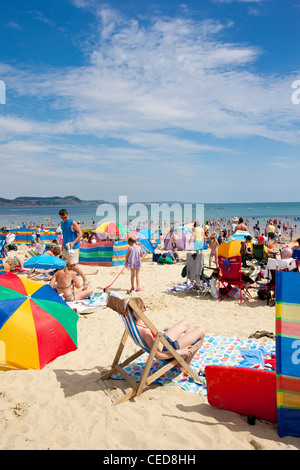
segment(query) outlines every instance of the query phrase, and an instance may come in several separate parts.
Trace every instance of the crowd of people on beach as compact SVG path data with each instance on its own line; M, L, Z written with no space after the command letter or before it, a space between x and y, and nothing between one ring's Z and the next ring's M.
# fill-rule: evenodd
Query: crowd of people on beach
M254 257L251 245L253 241L264 246L265 258L279 256L286 258L292 256L292 252L295 247L287 247L280 253L280 247L283 238L291 242L297 231L297 226L274 218L267 220L265 227L260 227L259 220L255 221L250 232L250 220L235 217L231 219L207 219L202 225L197 221L187 224L186 228L191 232L194 245L194 251L209 250L208 262L210 267L214 266L218 269L218 250L220 245L238 232L245 232L245 239L241 246L241 253L244 264L246 260L250 260ZM63 241L61 245L56 238L47 246L39 241L44 228L43 224L28 223L28 227L35 228L35 253L59 257L66 262L66 266L55 273L50 283L66 301L79 300L92 295L92 290L88 288L89 282L85 273L79 265L79 249L81 243L98 243L99 235L95 233L95 228L84 232L81 223L71 219L67 209L60 209L59 214L61 222L56 228L56 233L62 235ZM180 233L175 224L170 228L171 238L171 245L168 250L164 252L165 238L160 224L156 233L151 240L160 250L159 256L157 260L160 263L177 263L182 260L178 248L178 240ZM140 272L143 253L141 246L136 238L130 236L127 241L128 247L125 262L125 267L131 270L131 286L129 292L142 290L140 284ZM23 261L20 256L7 256L5 249L7 244L3 246L2 257L12 271L18 264L23 269ZM52 226L52 222L48 219L48 227ZM22 222L21 227L26 228L27 224ZM184 228L183 221L180 228ZM115 241L120 237L113 237ZM298 245L300 244L300 239L297 239ZM82 278L82 284L78 279Z
M207 250L209 267L219 269L218 258L218 252L221 244L237 234L245 234L241 244L241 259L244 267L255 258L253 247L253 241L258 245L262 245L265 259L279 257L283 260L292 259L294 250L300 250L300 237L294 245L285 245L281 239L285 237L287 229L281 222L274 219L268 220L264 228L260 228L258 220L252 227L252 234L249 230L249 220L235 217L231 220L216 221L207 220L202 225L197 221L190 224L188 229L191 233L195 253L200 251ZM71 218L66 209L60 209L59 214L61 222L56 232L62 235L62 244L56 238L47 246L40 241L41 227L36 227L35 240L34 246L36 255L42 254L61 258L65 263L64 267L53 270L49 285L67 302L80 301L93 295L93 291L89 286L87 275L79 265L79 251L81 242L93 244L99 241L97 235L94 230L84 233L80 224ZM179 354L185 357L189 364L193 356L190 352L190 348L195 340L203 339L205 334L204 329L199 327L189 332L189 324L184 320L169 329L165 337ZM142 265L143 250L137 239L130 235L127 240L128 246L124 267L130 270L130 280L131 286L126 293L141 292L140 272ZM161 228L154 239L161 252L158 262L165 263L178 263L182 259L179 254L180 231L175 226L170 229L171 246L168 251L164 252L164 239ZM150 348L155 339L147 329L140 319L136 317L136 324L141 336ZM23 261L18 255L12 256L8 255L4 261L12 272L18 264L21 269L23 266ZM168 352L161 348L158 352L159 358L168 358ZM293 240L295 226L290 228L290 241Z

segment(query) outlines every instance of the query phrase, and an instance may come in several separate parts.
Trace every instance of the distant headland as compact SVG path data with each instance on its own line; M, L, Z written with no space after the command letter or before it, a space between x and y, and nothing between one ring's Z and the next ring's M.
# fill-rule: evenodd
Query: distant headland
M0 207L7 206L59 206L63 207L65 206L88 205L97 205L102 204L108 202L104 200L82 200L75 196L67 196L65 197L19 197L12 199L0 198Z

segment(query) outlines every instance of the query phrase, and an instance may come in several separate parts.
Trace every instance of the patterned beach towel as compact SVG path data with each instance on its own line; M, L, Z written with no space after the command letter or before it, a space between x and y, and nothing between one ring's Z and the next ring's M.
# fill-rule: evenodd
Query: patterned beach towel
M206 365L243 366L260 368L264 369L264 361L257 362L256 358L258 350L264 355L272 355L275 351L275 345L274 341L257 341L250 339L246 340L242 340L236 337L225 337L206 333L203 345L196 354L193 359L191 365L196 372L204 372ZM196 393L200 396L207 396L206 379L204 375L199 377L200 382L196 383L193 379L184 373L180 373L176 368L172 368L168 373L158 379L156 382L162 385L178 385L185 390ZM142 375L148 356L147 352L123 369L137 381ZM162 365L161 361L155 359L149 373L153 373L156 369ZM253 356L255 360L252 362L248 360L253 350ZM111 377L117 379L124 379L117 374ZM244 358L247 357L247 366Z

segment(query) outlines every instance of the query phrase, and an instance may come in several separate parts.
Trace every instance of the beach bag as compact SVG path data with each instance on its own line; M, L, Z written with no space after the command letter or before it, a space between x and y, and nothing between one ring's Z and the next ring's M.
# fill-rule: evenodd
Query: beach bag
M268 294L268 290L267 286L260 286L257 292L257 294L260 300L267 300Z
M187 276L187 266L185 265L182 270L181 274L181 278L182 276L183 278Z

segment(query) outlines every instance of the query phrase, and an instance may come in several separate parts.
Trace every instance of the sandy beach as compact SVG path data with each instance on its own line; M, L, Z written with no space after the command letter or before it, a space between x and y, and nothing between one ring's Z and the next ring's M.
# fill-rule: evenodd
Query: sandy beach
M5 450L46 450L76 449L85 450L216 450L299 450L300 439L292 437L279 438L276 425L257 420L254 426L249 425L245 416L211 407L206 398L174 386L151 385L140 397L114 407L105 390L108 386L117 394L126 388L125 382L120 380L97 381L100 372L111 364L123 331L123 325L117 313L107 308L97 307L93 313L79 315L78 326L78 349L55 360L39 371L27 370L1 371L0 404L0 449ZM275 331L275 307L270 307L256 296L240 305L234 299L216 300L209 295L202 299L194 293L168 291L168 287L183 281L181 274L183 264L161 265L151 262L144 262L141 271L142 297L147 307L147 315L159 329L169 326L184 318L190 322L191 327L202 325L207 333L244 339L257 330ZM112 282L120 271L120 267L98 267L98 274L89 276L92 288L99 293ZM125 269L113 286L115 291L125 295L130 287L130 271ZM83 266L84 271L89 274L95 271L95 267Z

